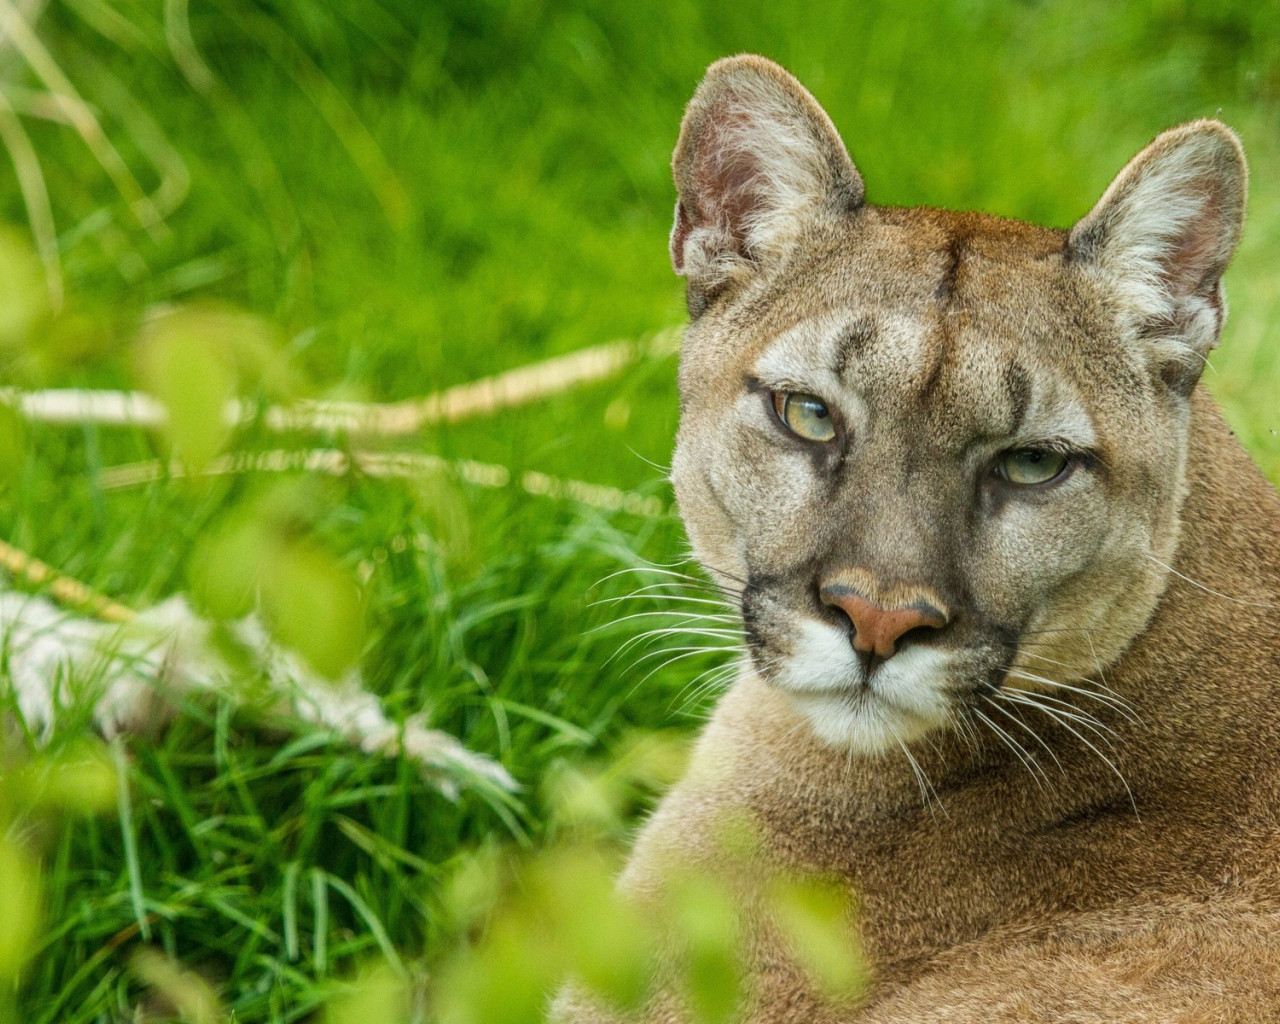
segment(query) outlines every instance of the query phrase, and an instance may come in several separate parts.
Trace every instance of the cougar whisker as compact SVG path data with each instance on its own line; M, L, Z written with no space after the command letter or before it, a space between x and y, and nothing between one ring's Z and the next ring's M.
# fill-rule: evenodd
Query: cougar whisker
M988 695L988 703L1007 717L1025 731L1047 752L1064 776L1068 774L1054 751L1032 727L1010 711L991 701Z
M1138 815L1136 800L1128 783L1123 774L1111 759L1101 752L1097 747L1052 709L1036 702L1032 701L1027 705L1044 714L1073 735L1085 746L1091 751L1112 771L1123 786L1136 816Z
M1146 557L1159 566L1199 590L1226 601L1243 606L1270 609L1279 609L1280 605L1272 602L1254 602L1233 597L1209 587L1193 579L1148 553Z
M1028 771L1038 788L1043 789L1048 780L1039 764L1014 740L1006 732L979 709L973 708L973 714L987 726L1006 747L1011 750ZM1044 785L1040 780L1044 776ZM989 698L983 697L989 702Z
M1009 678L1032 682L1071 692L1093 700L1115 711L1133 723L1138 724L1142 721L1135 708L1121 695L1093 680L1087 680L1099 689L1088 689L1059 681L1024 670L1016 669L1009 672ZM1032 691L1018 689L1020 692L1027 693Z
M885 722L888 730L906 758L909 765L915 777L921 794L922 804L932 817L936 820L933 809L935 802L945 818L951 817L938 796L937 791L901 736L898 730L892 724Z

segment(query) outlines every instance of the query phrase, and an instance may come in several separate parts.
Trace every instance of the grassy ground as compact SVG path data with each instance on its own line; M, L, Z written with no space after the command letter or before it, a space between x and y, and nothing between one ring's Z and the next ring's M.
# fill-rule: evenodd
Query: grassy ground
M799 12L777 4L646 4L357 0L269 5L226 0L187 6L63 0L40 12L32 45L0 44L0 81L14 111L3 139L21 157L20 125L43 175L53 230L16 176L0 171L0 220L15 226L1 248L0 374L17 386L131 387L148 381L139 325L161 303L223 302L272 325L251 353L220 334L192 358L248 395L400 399L613 338L641 339L681 321L683 297L665 257L672 192L666 165L683 104L710 59L747 49L789 65L831 111L877 202L975 208L1066 226L1086 211L1121 165L1162 126L1217 113L1240 131L1254 168L1249 230L1227 281L1233 313L1208 381L1260 463L1279 479L1280 287L1271 271L1280 238L1280 17L1276 4L902 2ZM104 489L105 467L167 454L166 438L141 431L0 423L0 536L136 606L201 584L193 567L222 527L271 511L283 536L305 538L365 586L362 671L399 718L415 712L503 762L525 787L509 801L470 792L453 801L403 763L375 761L310 737L292 742L217 704L197 704L161 737L127 744L128 798L95 817L3 799L9 838L42 864L43 920L6 1012L25 1023L125 1020L162 980L133 954L144 944L166 950L214 986L239 1022L304 1020L365 957L433 965L454 940L448 881L485 843L542 843L563 773L586 761L615 759L635 730L692 727L705 703L687 684L717 657L699 655L646 675L609 656L636 630L608 601L637 586L618 569L682 559L679 524L465 483L444 473L424 480L226 478ZM396 445L659 494L675 422L674 360L666 357L537 406L419 434ZM63 69L144 193L160 188L158 222L39 93L66 90L48 68ZM33 237L64 283L61 309L37 300L42 284L17 272ZM249 427L228 442L239 450L314 443ZM646 802L628 790L623 819Z

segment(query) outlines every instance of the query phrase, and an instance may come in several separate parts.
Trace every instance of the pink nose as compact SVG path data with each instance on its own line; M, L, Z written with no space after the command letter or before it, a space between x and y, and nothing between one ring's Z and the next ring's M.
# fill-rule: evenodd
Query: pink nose
M909 631L923 627L940 628L947 624L948 616L928 601L920 600L905 606L886 608L871 601L846 585L832 584L821 587L820 594L824 603L842 610L852 622L855 632L853 644L856 651L887 658L895 653L897 641Z

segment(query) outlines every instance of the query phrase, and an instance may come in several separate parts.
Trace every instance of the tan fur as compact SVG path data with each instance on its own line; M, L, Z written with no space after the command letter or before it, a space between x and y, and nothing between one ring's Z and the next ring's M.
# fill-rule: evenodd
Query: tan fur
M745 56L714 65L688 110L674 164L681 200L671 252L689 282L692 315L680 371L683 412L672 477L696 555L746 617L753 653L701 736L690 773L666 798L641 833L621 886L640 901L662 893L673 864L700 865L742 887L751 954L749 1022L920 1021L1263 1021L1280 1019L1280 500L1231 435L1196 376L1224 318L1220 278L1238 239L1244 199L1244 167L1235 136L1214 121L1168 131L1130 163L1092 212L1069 233L973 214L878 208L863 203L861 179L813 98L774 64ZM758 882L784 870L841 878L855 896L872 985L856 1006L829 1006L808 987L757 907ZM951 614L945 628L909 635L886 662L860 665L834 641L850 624L816 595L827 579L844 580L889 607L926 593ZM1001 454L1051 440L1090 455L1058 483L1019 490L992 476ZM760 391L816 393L833 408L842 435L824 449L788 436ZM721 822L741 816L757 827L760 852L746 871L716 841ZM678 997L663 992L639 1019L683 1023ZM595 1023L613 1017L565 995L560 1019Z

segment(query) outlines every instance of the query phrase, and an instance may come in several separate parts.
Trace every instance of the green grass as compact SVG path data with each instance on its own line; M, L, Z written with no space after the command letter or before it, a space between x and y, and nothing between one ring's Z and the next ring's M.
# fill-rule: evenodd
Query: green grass
M780 4L418 3L413 0L191 5L198 61L166 37L163 5L67 0L44 11L36 34L90 104L145 191L175 153L190 174L189 192L159 230L146 231L80 138L64 124L22 115L48 186L67 304L0 345L0 374L17 386L136 386L138 325L155 304L217 299L275 324L278 342L266 362L240 371L239 388L251 394L402 399L612 338L642 338L682 320L682 292L665 256L672 194L667 165L682 108L708 61L750 49L785 62L810 86L843 131L875 202L974 208L1065 226L1084 213L1127 159L1164 126L1218 112L1242 134L1254 174L1248 229L1227 283L1233 312L1208 381L1259 462L1280 480L1280 347L1273 336L1280 294L1272 269L1280 235L1280 10L1273 4L901 2L793 10ZM216 703L196 702L165 734L128 742L129 806L94 816L52 812L5 797L10 834L43 863L44 929L10 1006L15 1021L81 1023L127 1019L149 989L131 954L146 939L208 980L241 1022L304 1020L369 955L434 966L456 938L446 883L478 846L544 842L554 802L550 780L588 758L608 763L635 730L693 727L706 704L686 687L715 657L676 663L651 675L610 656L638 627L607 602L636 586L617 569L682 559L680 526L440 477L412 482L353 478L304 482L287 524L368 583L363 673L398 717L417 712L503 762L525 787L508 802L470 791L453 803L403 762L371 760L327 741L279 735ZM193 551L284 482L274 479L173 480L127 490L103 490L102 468L166 454L164 438L137 431L0 424L0 536L138 607L190 586ZM423 433L396 446L669 495L661 479L675 425L674 358L530 407ZM18 99L43 86L9 47L1 47L0 81ZM0 220L26 232L29 212L9 172L0 172ZM253 428L234 439L243 450L282 443ZM647 803L643 793L625 802L628 818Z

